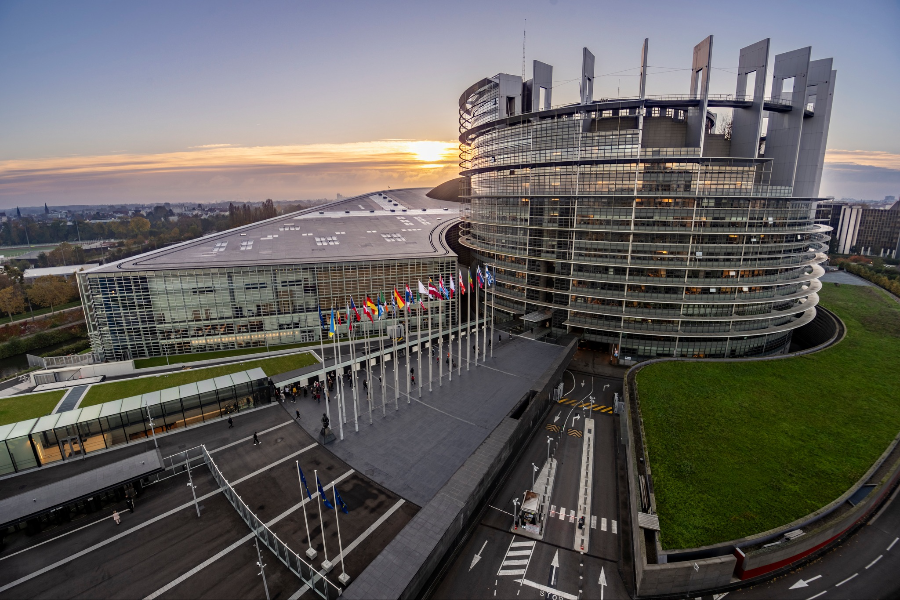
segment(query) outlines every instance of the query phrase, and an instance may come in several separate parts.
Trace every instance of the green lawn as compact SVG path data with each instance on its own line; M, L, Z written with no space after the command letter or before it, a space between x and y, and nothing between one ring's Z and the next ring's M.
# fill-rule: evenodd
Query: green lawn
M662 545L666 549L698 547L743 537L789 523L830 503L852 486L884 451L900 430L900 368L900 306L877 287L825 284L820 296L822 304L837 314L847 326L847 337L838 345L817 354L782 360L745 363L700 363L674 362L651 365L638 372L637 380L660 521Z
M23 421L49 414L58 403L66 391L64 390L22 395L0 398L0 425Z
M119 381L91 386L80 406L84 407L190 383L250 369L260 367L270 376L315 364L316 360L309 352L230 364L175 372L170 374Z
M228 350L197 353L176 355L157 357L135 360L135 367L139 369L153 367L164 366L168 364L184 363L246 355L272 351L279 351L316 345L320 342L307 342L274 346L243 349Z

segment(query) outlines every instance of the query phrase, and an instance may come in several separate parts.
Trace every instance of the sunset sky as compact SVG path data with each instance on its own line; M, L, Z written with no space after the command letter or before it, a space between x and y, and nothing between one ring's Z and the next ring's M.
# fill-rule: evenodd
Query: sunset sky
M822 194L876 199L900 193L900 124L892 100L900 96L900 4L896 2L643 3L637 12L634 4L575 1L354 3L171 1L137 2L20 2L0 0L0 211L18 205L142 202L289 200L346 195L390 187L431 186L457 175L457 99L468 84L499 72L522 73L522 28L527 17L526 60L538 59L554 65L554 105L577 100L581 47L586 45L598 56L596 97L634 94L642 38L650 37L648 94L687 93L692 47L708 34L714 34L712 93L734 93L738 48L770 36L774 54L811 44L814 58L833 57L838 74Z

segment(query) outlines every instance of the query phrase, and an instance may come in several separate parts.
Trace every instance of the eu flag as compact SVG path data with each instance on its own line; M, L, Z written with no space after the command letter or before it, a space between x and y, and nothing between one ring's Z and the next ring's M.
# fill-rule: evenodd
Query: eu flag
M330 509L334 509L334 506L328 501L327 496L325 492L317 475L316 476L316 480L318 491L323 502L326 507Z
M309 499L312 500L311 492L309 491L307 482L303 473L302 468L300 468L299 463L297 463L299 474L300 479Z
M335 485L335 489L336 501L338 505L345 514L349 514L349 510L346 504L343 500L336 486Z

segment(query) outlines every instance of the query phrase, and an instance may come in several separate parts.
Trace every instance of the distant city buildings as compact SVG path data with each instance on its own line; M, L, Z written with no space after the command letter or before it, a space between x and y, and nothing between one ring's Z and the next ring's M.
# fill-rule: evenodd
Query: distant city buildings
M897 258L900 251L900 204L892 195L885 198L895 200L889 208L873 208L863 204L852 204L845 202L826 202L819 205L816 216L817 222L823 222L826 218L834 229L831 250L839 254L857 254L880 257Z

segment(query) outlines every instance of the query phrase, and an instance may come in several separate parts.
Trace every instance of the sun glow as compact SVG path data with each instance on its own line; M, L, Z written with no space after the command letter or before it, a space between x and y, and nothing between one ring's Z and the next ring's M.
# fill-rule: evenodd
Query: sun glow
M412 142L407 142L411 153L414 154L416 160L426 163L440 163L454 160L457 150L457 146L453 143L434 141L416 141Z

